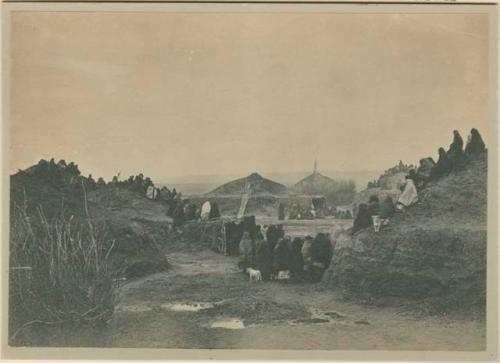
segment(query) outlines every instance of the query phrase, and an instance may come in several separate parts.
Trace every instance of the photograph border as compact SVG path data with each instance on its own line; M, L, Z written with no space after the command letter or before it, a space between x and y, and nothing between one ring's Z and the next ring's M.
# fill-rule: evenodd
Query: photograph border
M496 4L479 5L443 4L396 4L292 3L253 4L245 3L114 3L27 3L11 2L2 4L2 134L1 138L2 156L1 164L3 173L1 179L2 201L1 219L2 223L2 256L1 260L2 272L2 334L1 355L2 359L72 359L107 360L111 359L130 360L160 359L165 360L358 360L374 360L495 361L498 356L498 210L499 199L498 188L498 143L499 131L497 118L498 50L498 8ZM10 115L10 18L12 13L17 11L100 12L169 12L184 13L188 12L205 13L221 12L226 13L243 12L268 13L272 12L347 13L488 13L490 21L490 67L488 151L488 185L487 304L487 347L485 351L386 351L368 350L348 351L282 350L182 349L118 348L25 348L9 347L7 343L8 315L9 191Z

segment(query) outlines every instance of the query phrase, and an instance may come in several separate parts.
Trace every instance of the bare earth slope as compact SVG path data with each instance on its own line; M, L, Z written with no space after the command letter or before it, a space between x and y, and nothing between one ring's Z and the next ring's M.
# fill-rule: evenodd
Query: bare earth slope
M88 346L160 348L251 349L290 349L349 350L353 349L398 350L481 350L485 348L485 332L483 322L467 319L456 319L451 316L417 316L400 308L363 305L341 299L330 290L316 284L249 283L248 277L237 270L237 258L227 257L205 250L198 249L188 252L176 252L168 255L172 267L167 271L128 282L123 288L121 299L109 328L101 332L84 335L79 332L47 336L47 344L54 346ZM238 329L226 329L213 325L237 320L242 322ZM273 353L269 351L269 359L273 358Z

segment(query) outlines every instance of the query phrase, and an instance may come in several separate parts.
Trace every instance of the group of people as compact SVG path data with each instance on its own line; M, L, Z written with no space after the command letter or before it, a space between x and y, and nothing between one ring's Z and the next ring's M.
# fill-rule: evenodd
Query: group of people
M179 226L188 221L211 220L216 219L221 217L217 202L211 202L207 201L200 206L187 199L182 199L179 197L169 201L169 208L167 215L173 218L173 222L174 226Z
M443 147L439 148L439 157L437 162L431 169L429 175L429 180L436 180L443 176L450 174L453 171L459 171L464 169L469 161L479 158L487 152L484 142L480 134L477 129L473 128L467 140L465 148L463 140L460 134L457 130L454 130L454 135L452 143L447 152Z
M353 219L351 212L348 210L339 210L334 206L324 206L324 208L316 208L312 207L308 209L302 207L299 203L294 203L291 208L289 216L289 220L312 220L318 218L322 218L328 216L332 216L338 219ZM285 219L280 217L279 219L281 220ZM279 216L285 215L280 213Z
M380 217L382 221L387 219L398 210L403 210L409 207L418 201L418 194L429 182L437 180L453 172L461 171L466 168L468 162L472 161L481 157L487 153L487 150L480 134L477 129L473 128L467 140L465 148L463 140L460 134L457 130L453 130L453 140L447 152L443 147L438 148L439 158L437 163L430 157L425 158L420 160L420 166L416 169L411 169L405 178L405 182L401 187L401 193L395 205L390 196L386 197L381 205L379 199L376 195L372 195L369 200L368 204L362 203L359 204L352 231L353 234L362 229L370 227L374 224L375 219Z
M315 238L308 236L304 238L285 236L282 225L271 225L262 227L253 233L245 230L239 244L239 266L244 272L249 268L260 271L263 281L278 279L284 276L294 279L304 279L314 282L320 281L324 272L328 267L333 254L330 236L324 233L318 233Z
M438 151L439 155L437 163L430 157L425 158L420 160L419 168L410 170L406 178L407 182L405 183L404 188L408 185L417 193L424 188L430 182L435 181L453 172L458 172L465 169L468 163L481 157L487 153L487 150L480 134L477 129L473 128L467 140L465 149L463 140L460 134L457 130L453 130L453 140L447 151L441 146ZM406 192L403 188L403 194Z
M290 209L289 215L288 219L293 220L311 220L315 218L315 210L312 208L306 208L302 207L299 203L293 203Z
M395 213L396 209L394 202L391 196L386 196L384 200L380 204L378 196L372 195L369 200L368 204L364 203L360 203L358 207L352 230L353 234L361 230L373 226L373 217L379 217L383 220L387 220L389 218Z

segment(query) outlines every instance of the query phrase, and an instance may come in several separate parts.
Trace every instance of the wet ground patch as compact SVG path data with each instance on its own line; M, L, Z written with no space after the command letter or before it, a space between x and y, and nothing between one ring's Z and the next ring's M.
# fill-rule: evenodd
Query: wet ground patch
M216 328L227 329L231 329L235 330L240 329L244 329L245 325L243 321L239 319L225 319L221 320L215 321L209 326L214 329Z

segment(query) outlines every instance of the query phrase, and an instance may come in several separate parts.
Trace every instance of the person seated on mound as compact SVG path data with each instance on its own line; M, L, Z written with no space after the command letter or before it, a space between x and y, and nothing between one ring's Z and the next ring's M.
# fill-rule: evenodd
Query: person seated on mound
M418 191L419 190L423 189L426 185L430 178L431 172L433 168L436 164L432 158L433 157L428 157L420 160L419 163L420 164L416 172L418 181L416 186Z
M442 177L447 175L451 172L453 167L452 163L444 149L443 147L439 148L439 157L438 161L434 167L432 169L430 175L430 180L437 180Z
M383 201L380 208L381 212L380 214L382 219L387 219L391 217L395 212L395 208L393 200L390 196L387 196Z
M432 157L428 157L421 159L419 162L419 166L417 170L417 174L419 174L423 177L427 177L428 178L432 169L436 163L435 162Z
M452 163L453 170L463 170L465 163L465 157L463 149L463 144L464 146L463 140L461 136L457 130L453 131L454 136L453 141L447 153L448 156Z
M174 227L178 227L182 225L184 222L185 221L184 208L182 204L183 203L177 203L172 213L173 223Z
M468 160L476 159L482 154L486 153L486 148L481 136L476 128L472 128L471 133L468 138L467 144L465 150L465 154Z
M412 180L414 184L417 189L417 191L420 191L423 186L425 182L425 180L422 180L422 179L415 170L416 169L411 169L407 177L408 178Z
M416 203L418 199L418 195L416 187L413 179L408 175L405 182L403 191L398 200L397 205L397 209L402 210L409 207L415 203Z
M219 216L221 216L219 211L218 204L215 202L214 201L211 205L211 207L208 218L211 219L216 219L221 217Z
M378 215L380 214L380 210L379 199L377 195L371 195L369 199L368 207L368 211L370 215L371 216Z
M185 221L186 220L187 221L195 220L196 219L196 215L197 209L196 205L192 203L188 203L184 208Z
M354 220L352 231L353 234L357 232L362 229L370 227L372 225L372 221L370 213L367 204L361 202L358 206L358 210L356 216Z

